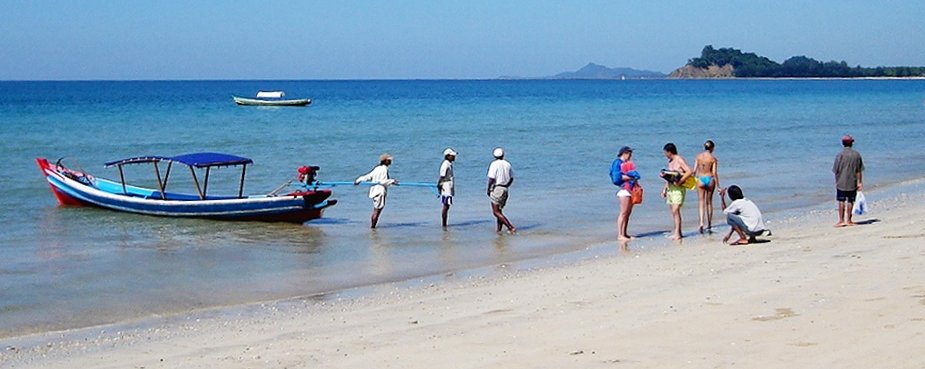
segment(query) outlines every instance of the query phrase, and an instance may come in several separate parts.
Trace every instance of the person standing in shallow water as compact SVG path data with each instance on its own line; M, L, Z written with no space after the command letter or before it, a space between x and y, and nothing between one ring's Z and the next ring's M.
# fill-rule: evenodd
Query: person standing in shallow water
M634 206L631 193L634 187L638 185L639 174L636 170L635 165L631 160L633 151L629 146L623 146L618 153L618 158L613 161L610 170L610 176L613 184L619 187L617 196L620 206L620 211L617 218L618 241L626 241L632 238L627 231L629 219Z
M504 159L504 151L501 147L493 149L493 155L495 159L490 165L487 175L488 179L487 186L487 194L491 202L492 213L496 218L496 233L502 232L502 226L506 226L510 234L516 234L516 229L506 217L503 213L508 197L508 192L509 186L513 183L514 178L511 164Z
M456 158L457 154L451 147L444 150L444 159L439 170L439 174L437 183L442 205L442 227L446 229L448 222L448 212L452 204L455 191L453 164Z
M663 148L663 152L668 160L668 172L663 172L659 175L667 181L662 192L662 197L665 198L670 210L674 223L674 228L669 238L675 240L679 240L683 237L682 232L682 224L681 209L683 206L687 189L681 185L693 174L686 162L684 158L679 155L675 144L671 143L667 143Z
M842 137L843 150L836 156L832 170L835 176L836 188L836 199L838 203L838 222L835 227L853 226L852 215L853 206L858 192L863 190L863 175L864 167L862 158L860 153L853 149L854 138L848 134Z
M371 224L370 228L376 228L381 213L385 205L387 195L388 187L392 185L398 185L398 181L390 178L388 171L389 167L392 163L392 155L385 153L380 156L380 164L366 174L358 177L354 182L354 186L362 182L371 182L376 183L370 187L368 196L372 200L373 208L370 220Z
M704 151L696 156L695 165L699 206L700 225L699 230L701 234L712 229L713 207L713 197L715 189L719 187L719 179L717 171L718 162L717 158L713 155L715 145L712 140L707 140L704 144Z

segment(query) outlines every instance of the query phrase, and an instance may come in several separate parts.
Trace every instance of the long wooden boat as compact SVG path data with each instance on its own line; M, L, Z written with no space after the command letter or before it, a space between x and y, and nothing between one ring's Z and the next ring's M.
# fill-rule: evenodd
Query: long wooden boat
M256 98L247 98L235 96L231 96L237 105L262 106L306 106L311 104L311 99L282 99L286 94L282 91L258 91Z
M330 198L331 190L303 189L282 195L275 195L276 190L266 195L244 196L243 191L247 165L252 164L251 159L221 153L195 153L173 157L155 156L134 157L106 163L106 167L118 167L120 181L110 180L65 167L60 160L52 165L46 158L37 158L37 163L60 204L64 206L90 206L119 211L158 216L203 218L225 220L282 222L301 223L322 217L324 210L338 202ZM209 174L214 167L242 166L238 196L216 196L208 194ZM152 164L158 185L156 189L135 186L126 184L123 165ZM188 166L197 190L196 194L173 193L166 190L174 163ZM197 172L204 172L204 180L201 186ZM161 177L161 164L166 164L166 170ZM318 167L308 167L314 171Z

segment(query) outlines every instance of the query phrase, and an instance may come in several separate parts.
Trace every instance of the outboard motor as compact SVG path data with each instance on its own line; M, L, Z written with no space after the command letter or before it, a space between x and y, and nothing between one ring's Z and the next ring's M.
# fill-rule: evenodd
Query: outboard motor
M298 181L308 186L315 184L317 171L321 168L317 166L302 166L298 168Z

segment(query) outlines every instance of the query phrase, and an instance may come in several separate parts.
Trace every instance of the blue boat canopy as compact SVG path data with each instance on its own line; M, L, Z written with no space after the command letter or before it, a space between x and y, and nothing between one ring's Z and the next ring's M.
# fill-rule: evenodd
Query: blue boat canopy
M203 168L217 166L230 166L252 164L252 159L228 154L204 152L206 153L193 153L171 157L159 156L143 156L124 159L105 163L106 167L122 165L149 163L164 161L178 162L192 167Z
M220 153L210 153L196 153L181 155L170 158L171 161L179 162L190 166L194 166L198 168L217 166L230 166L252 164L252 160L248 158L233 155Z

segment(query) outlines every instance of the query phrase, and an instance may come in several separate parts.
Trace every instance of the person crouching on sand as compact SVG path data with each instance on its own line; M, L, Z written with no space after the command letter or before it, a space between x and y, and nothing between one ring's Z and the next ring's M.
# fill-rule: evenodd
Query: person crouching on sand
M618 158L613 161L610 170L610 176L613 184L619 187L617 194L620 206L620 211L617 220L618 240L625 241L631 238L627 231L629 219L634 205L631 192L634 187L638 185L639 174L635 168L635 164L631 161L633 150L627 146L623 146L618 153Z
M392 185L399 185L398 181L390 178L388 171L389 167L392 163L392 156L387 153L383 153L380 157L379 165L366 174L359 177L354 181L354 186L362 182L373 182L374 184L369 190L368 196L372 200L373 206L371 217L371 228L376 228L380 215L385 205L387 195L388 187Z
M504 159L504 152L501 147L493 149L493 155L495 159L490 165L487 175L488 179L487 186L487 194L491 202L492 213L496 218L496 232L500 234L502 226L506 226L510 234L516 234L516 229L506 217L502 211L506 204L508 197L508 190L514 180L513 172L511 164Z
M439 171L439 175L437 183L440 194L442 206L442 227L446 229L448 222L448 212L453 202L453 197L455 192L454 183L454 177L453 164L456 158L457 154L452 148L448 148L443 151L444 156L444 160L441 165Z
M723 239L724 243L728 242L734 232L738 235L739 239L730 245L746 245L757 240L754 238L767 230L762 215L758 207L750 200L744 197L742 190L737 185L733 185L726 189L721 189L719 193L721 197L721 204L723 208L723 212L727 215L727 222L731 228L729 232ZM727 206L725 199L727 192L732 202Z

